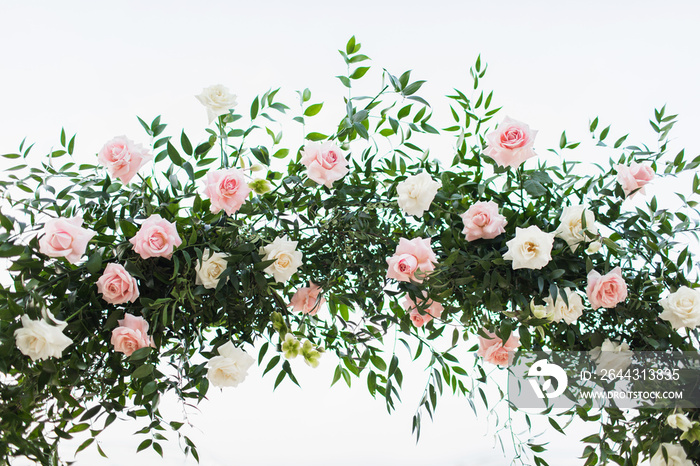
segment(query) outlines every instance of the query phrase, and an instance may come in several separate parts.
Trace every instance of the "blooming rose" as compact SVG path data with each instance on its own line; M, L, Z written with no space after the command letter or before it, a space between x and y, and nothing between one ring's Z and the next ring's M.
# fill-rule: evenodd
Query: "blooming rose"
M65 322L58 320L49 315L56 325L52 325L44 320L32 320L26 314L21 317L22 327L15 330L14 334L16 341L16 345L23 354L30 357L33 361L47 359L50 357L60 358L64 349L72 343L72 339L63 334L63 331L67 325Z
M683 432L687 432L692 426L692 422L685 415L681 413L675 413L667 416L667 424L673 428L682 430Z
M137 173L140 168L146 163L152 159L152 155L140 144L135 143L123 136L119 136L106 143L102 148L98 154L98 162L107 168L110 176L119 178L123 184L127 184Z
M39 240L39 251L44 254L50 257L65 257L70 263L75 264L81 259L87 249L87 244L96 233L81 227L83 220L78 216L70 218L62 218L50 219L44 224L44 228L39 234L44 234Z
M440 318L444 308L441 303L430 300L426 308L425 305L424 300L419 300L418 304L415 302L407 295L402 304L404 309L409 312L409 315L412 322L416 327L421 327L429 322L434 318ZM425 307L419 311L418 305Z
M232 168L223 170L212 170L207 173L207 180L204 193L211 201L211 205L210 209L212 213L218 213L223 209L228 215L232 215L238 211L246 200L251 190L245 180L243 172L240 169Z
M645 194L645 190L644 186L654 178L655 174L653 170L650 166L632 162L630 166L620 165L615 165L614 167L617 172L617 178L623 189L626 197L633 197L637 192Z
M598 233L598 229L595 223L595 217L593 213L582 205L564 207L563 211L560 217L560 226L554 231L555 236L560 238L567 242L572 252L574 252L579 244L589 241L583 229L582 217L585 218L586 230L594 235Z
M431 239L416 238L409 240L405 238L401 238L393 256L386 259L388 265L387 278L393 278L399 281L403 281L407 282L412 281L422 283L424 277L421 276L435 269L434 263L438 261L435 254L432 250L430 243Z
M291 299L289 306L292 306L294 311L310 315L316 315L316 314L320 308L326 301L320 294L322 293L322 289L317 285L310 281L310 287L302 287L297 290Z
M479 335L479 349L476 354L482 357L488 362L503 367L507 367L512 360L514 352L520 345L519 338L512 333L504 345L502 340L493 333L484 330L483 332L490 338L485 338Z
M608 338L603 342L601 346L597 347L590 351L590 355L596 363L596 373L600 375L609 374L611 371L615 373L626 370L632 362L632 352L626 343L615 343Z
M624 301L627 297L627 286L622 276L620 267L616 267L606 275L601 276L597 271L593 270L588 274L588 285L586 291L591 305L594 310L601 307L608 308L613 308L619 303Z
M422 172L417 175L411 175L397 185L398 201L399 206L406 214L417 216L422 216L426 210L428 210L437 192L442 185L441 181L436 181L426 172Z
M683 285L676 292L672 293L666 298L662 299L660 303L664 311L660 314L660 318L669 321L674 329L679 329L683 327L690 328L694 328L700 325L700 291L696 289L692 289Z
M342 178L349 172L348 163L342 151L338 146L328 141L322 144L311 142L307 143L301 153L301 163L307 167L307 174L310 179L329 188L332 187L333 182Z
M506 242L508 250L502 258L513 261L512 266L513 270L522 268L535 269L540 269L547 265L551 259L551 252L553 245L554 237L554 233L544 233L536 226L531 226L525 229L516 227L516 237Z
M219 277L228 266L226 254L219 252L212 252L208 249L204 249L202 260L198 262L195 269L196 275L196 279L195 283L209 289L215 289L219 282Z
M688 459L684 449L681 445L668 443L662 443L659 448L650 460L650 466L693 466L693 462ZM665 460L663 454L664 449L666 452L668 461Z
M199 101L203 105L206 107L210 124L218 116L228 114L230 109L234 108L237 104L236 99L236 95L232 94L224 85L214 85L203 89L202 93L195 96Z
M531 130L527 124L505 117L496 130L491 132L486 135L488 146L486 150L486 155L492 158L499 166L506 167L510 166L516 168L526 160L536 155L533 149L533 144L537 131Z
M481 201L472 205L466 212L461 215L464 225L463 233L468 241L473 241L479 239L492 239L505 232L504 227L507 223L505 217L498 212L498 205L492 201L485 202Z
M557 295L556 303L554 302L551 295L543 299L548 309L548 314L552 321L559 322L563 319L568 325L574 322L582 315L583 307L583 303L580 295L566 287L564 290L567 296L568 306L561 294Z
M139 295L138 287L135 278L128 273L122 265L114 263L110 263L106 266L102 275L97 282L97 289L105 301L112 304L120 304L128 302L135 302Z
M277 282L285 282L295 273L301 264L303 255L302 252L296 250L298 242L289 240L285 237L277 237L273 242L262 248L261 253L265 253L264 261L275 259L275 262L266 268L265 272L272 275Z
M118 320L119 326L112 331L111 343L114 347L115 351L124 353L126 356L130 356L136 350L150 346L155 347L153 340L148 334L149 325L144 318L140 316L136 316L126 313L123 320Z
M208 369L207 373L207 377L212 385L219 387L223 387L230 386L235 387L246 379L248 369L255 363L253 358L240 348L234 347L233 343L229 341L217 349L220 355L210 359L207 364Z
M130 239L135 251L144 259L152 257L164 257L169 259L172 255L174 248L181 245L182 241L178 234L175 224L163 219L159 214L153 214L143 223L136 235Z

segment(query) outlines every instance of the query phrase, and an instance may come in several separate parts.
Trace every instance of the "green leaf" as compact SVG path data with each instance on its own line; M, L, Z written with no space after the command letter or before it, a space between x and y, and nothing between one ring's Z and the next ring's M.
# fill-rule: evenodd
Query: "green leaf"
M349 76L351 80L352 79L359 79L363 77L367 72L370 68L371 67L359 67Z
M355 49L356 43L355 36L353 35L349 40L346 45L346 53L349 55L353 53Z
M328 139L328 136L324 134L316 132L312 132L308 134L307 134L305 139L312 141L319 141Z
M193 154L193 148L190 141L183 130L181 134L181 145L183 149L183 150L186 154L191 155Z
M102 268L102 255L100 251L97 251L91 254L86 264L86 267L89 272L95 274L99 272Z
M319 113L323 106L323 103L319 103L311 105L304 111L304 116L313 116Z
M167 144L167 151L168 155L173 163L174 164L179 167L184 163L184 160L180 155L174 146L168 141Z
M138 367L132 374L132 379L137 379L147 377L151 375L153 373L154 367L152 364L148 363Z
M536 198L543 196L547 193L547 189L539 182L532 179L527 179L523 185L524 188L531 197Z
M408 96L413 94L419 90L426 81L422 80L421 81L417 81L409 85L402 90L402 95Z

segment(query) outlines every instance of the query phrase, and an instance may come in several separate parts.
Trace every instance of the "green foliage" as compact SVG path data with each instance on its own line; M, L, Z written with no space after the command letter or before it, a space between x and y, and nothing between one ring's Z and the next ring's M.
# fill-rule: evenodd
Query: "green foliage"
M286 334L309 341L304 358L312 361L311 348L324 349L338 358L333 383L364 377L370 395L383 398L389 412L399 400L403 376L399 351L384 352L382 342L401 342L414 359L429 359L426 387L412 424L418 438L424 413L432 416L445 389L489 405L482 386L488 378L479 360L472 369L465 341L486 329L504 339L517 334L524 349L589 351L607 338L628 343L633 350L696 350L690 339L659 318L661 296L682 286L697 286L696 257L687 242L697 240L699 179L695 173L678 209L660 207L658 198L648 195L646 205L631 208L615 176L614 163L646 162L659 174L681 180L700 165L700 158L669 154L668 137L677 117L659 109L650 123L659 136L656 150L642 144L622 146L628 136L617 137L611 149L617 158L594 174L577 173L578 165L561 157L559 165L528 161L528 168L504 169L485 156L486 137L500 108L493 105L494 92L480 89L487 69L479 57L470 71L474 89L447 96L453 125L439 130L430 123L435 108L419 95L425 80L412 80L411 70L397 75L383 69L380 89L374 96L346 96L334 135L304 130L305 140L288 141L267 125L285 114L304 125L323 110L323 102L310 104L311 91L299 91L298 109L276 100L279 89L255 97L248 112L220 115L207 140L196 143L180 130L169 134L160 116L140 123L152 142L153 166L127 184L110 177L101 166L74 162L75 136L59 135L62 149L35 158L23 141L17 152L2 156L13 165L0 181L4 203L0 215L0 257L11 258L10 281L0 291L0 456L1 460L23 455L43 464L53 464L58 440L90 434L77 450L100 446L93 440L121 414L149 421L139 451L150 448L161 454L165 429L173 431L191 455L198 457L195 445L181 431L182 423L164 419L157 406L164 393L173 392L186 403L202 401L209 388L205 363L224 342L251 343L264 340L256 362L275 377L275 388L287 378L297 384L292 365L280 352ZM581 407L573 415L602 423L601 434L589 439L583 453L588 463L631 464L655 451L660 441L675 438L659 413L643 411L633 418L608 409L603 417ZM516 269L503 257L517 229L533 225L553 233L565 206L585 204L604 228L601 250L588 254L556 239L550 263L540 270ZM628 285L630 297L613 309L588 310L573 324L536 319L529 305L568 287L583 292L589 270L608 271L619 266ZM211 213L211 201L200 193L208 171L218 168L249 167L262 163L272 190L251 195L236 214ZM23 314L37 320L44 307L68 324L64 333L74 341L60 357L33 362L18 351L13 336ZM37 235L48 218L76 216L95 234L83 260L75 265L40 253ZM422 284L387 280L387 258L393 255L400 238L429 238L437 257L437 268ZM330 189L309 180L299 152L308 141L334 140L349 154L350 172ZM175 224L183 242L171 258L140 258L129 242L144 219L155 213ZM507 221L504 235L466 242L460 215L477 201L495 201ZM430 209L420 217L409 216L397 206L397 184L422 171L442 183ZM303 254L302 266L290 280L279 284L268 273L261 247L286 234ZM109 304L98 293L96 283L108 263L121 263L139 282L140 298L133 303ZM110 334L126 312L147 319L156 347L140 349L128 357L114 351ZM357 80L375 80L354 36L340 52L348 71L338 79L350 91ZM321 287L328 307L314 316L294 313L287 304L295 291L313 281ZM195 283L196 269L207 248L228 255L226 269L214 290ZM400 302L406 294L415 300L423 295L444 305L444 314L418 329ZM428 157L431 138L454 138L454 152L446 165ZM588 126L596 144L605 147L611 125L598 132L598 117ZM579 147L562 132L558 149L573 151ZM538 455L545 447L529 443L535 464L548 464ZM700 459L700 447L685 444L691 457ZM565 426L550 417L552 428L563 433Z

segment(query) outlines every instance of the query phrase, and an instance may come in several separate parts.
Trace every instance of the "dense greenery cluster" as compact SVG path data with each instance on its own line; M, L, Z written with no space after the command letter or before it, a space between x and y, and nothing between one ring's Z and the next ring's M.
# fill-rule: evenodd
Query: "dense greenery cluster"
M233 111L218 117L206 140L194 144L186 134L170 135L160 117L142 124L151 141L152 161L128 185L109 176L103 167L74 160L75 140L61 133L61 148L36 158L24 142L17 152L2 156L13 166L3 173L0 257L8 258L9 275L0 291L0 462L23 455L45 464L56 461L57 441L88 430L83 450L121 414L150 420L142 447L162 452L163 429L179 431L183 424L162 418L157 404L166 391L197 403L209 391L206 363L226 341L259 345L258 364L278 374L274 386L295 375L280 346L287 331L338 357L334 381L364 377L371 395L384 397L390 410L397 399L403 378L398 355L383 353L382 338L397 334L414 357L429 352L433 366L413 427L419 433L422 412L432 415L438 396L445 388L474 398L476 382L487 382L481 361L473 372L466 342L484 328L506 341L512 333L520 338L521 349L589 351L608 339L626 343L634 350L697 351L697 330L678 331L660 317L660 299L682 286L697 287L697 260L691 244L697 238L700 183L696 170L700 160L669 152L668 134L676 120L660 109L651 123L659 136L657 147L627 144L624 136L609 144L616 160L584 167L566 158L580 146L562 134L556 165L534 158L518 168L499 166L486 155L486 134L496 126L493 93L481 89L486 68L479 59L471 70L474 88L448 96L453 125L439 130L430 121L435 108L418 95L424 81L412 81L410 71L396 76L385 70L376 96L344 97L345 109L334 134L306 133L306 142L332 140L348 154L350 172L330 188L310 180L301 161L304 142L275 131L278 121L310 128L323 103L311 104L309 90L299 92L299 106L287 106L273 90L255 98L248 112ZM677 432L666 425L666 412L640 410L633 417L611 407L601 413L578 407L573 414L604 426L584 452L588 465L609 462L631 466L654 453L662 442L677 442ZM517 229L535 225L546 233L556 230L563 207L582 204L595 213L603 248L591 254L555 239L551 262L541 269L517 269L503 257ZM531 305L568 287L585 295L587 273L594 269L604 273L621 266L629 297L613 309L587 309L574 324L534 317ZM214 213L201 188L209 170L225 167L249 168L261 163L272 189L252 193L236 214ZM18 350L14 335L23 314L40 320L44 308L68 325L63 333L73 340L61 357L33 361ZM48 218L77 216L94 232L83 261L75 264L40 253L38 235ZM626 199L613 164L648 163L659 177L678 177L679 207L670 210L650 191L641 203ZM387 280L387 258L393 255L400 238L430 238L437 266L423 283ZM129 241L152 213L174 223L183 242L170 257L140 258ZM493 239L465 240L461 215L477 201L495 201L507 222L504 233ZM421 217L408 216L396 203L398 183L422 171L442 184L428 211ZM120 263L139 282L139 300L110 305L98 293L96 283L108 263ZM114 350L109 338L125 312L146 318L155 345L127 356ZM261 249L283 235L298 243L303 262L293 278L279 283L264 270L274 261L266 260ZM196 268L207 248L226 253L228 265L215 290L196 284ZM445 307L443 314L423 327L415 327L401 302L405 295L418 300L425 294ZM288 304L295 291L311 282L319 285L328 304L314 316L294 313ZM349 91L371 68L353 37L341 53L349 72L339 78ZM430 144L439 138L455 139L451 161L429 157ZM606 147L612 130L595 119L589 125L594 144ZM683 440L688 456L700 460L700 446ZM197 456L195 445L180 432L188 452Z

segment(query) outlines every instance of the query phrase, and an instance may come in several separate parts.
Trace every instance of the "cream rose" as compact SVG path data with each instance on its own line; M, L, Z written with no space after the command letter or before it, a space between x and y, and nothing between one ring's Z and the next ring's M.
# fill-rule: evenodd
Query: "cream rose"
M537 226L531 226L525 229L516 227L516 234L515 238L507 242L508 250L502 258L513 261L512 266L513 270L522 268L535 269L540 269L547 265L551 259L551 251L553 246L554 234L542 232Z
M261 253L265 254L263 260L270 260L275 259L275 262L266 268L265 272L272 275L277 282L286 282L297 270L301 266L303 254L296 250L298 242L288 240L286 236L276 238L273 242L262 248Z
M21 316L22 328L15 330L14 334L16 341L16 345L23 354L30 357L33 361L47 359L50 357L60 358L65 348L71 344L73 340L62 333L67 325L65 322L51 318L57 325L52 325L44 320L31 320L28 315Z
M225 387L230 386L235 387L245 380L248 370L254 362L253 358L240 348L236 348L230 341L216 349L221 354L210 359L207 364L207 377L211 384L218 387Z
M411 175L397 185L398 201L398 205L406 214L421 217L427 209L428 210L437 192L442 185L440 181L435 181L427 172L423 172L417 175Z
M218 84L220 85L213 85L206 88L200 94L195 96L201 104L205 106L207 110L208 119L210 124L219 116L228 114L230 109L234 108L237 104L236 95L232 94L225 86Z
M668 443L662 443L657 451L650 460L650 466L693 466L693 462L688 459L684 449L681 445ZM668 461L664 460L663 452L665 449Z
M573 253L581 243L588 242L588 238L585 233L585 230L595 235L598 235L598 228L595 223L595 217L593 213L582 205L564 207L563 211L560 217L560 226L554 231L555 236L560 238L567 242ZM586 226L584 231L582 219L585 219Z
M632 363L632 352L626 343L619 344L608 339L606 339L599 348L598 346L589 352L596 365L596 373L600 375L612 371L616 372L623 371Z
M700 291L682 285L676 292L672 293L666 298L662 299L660 303L664 310L659 317L670 322L674 329L687 328L694 328L700 325Z
M583 308L584 308L581 296L568 288L564 288L567 297L568 305L561 294L558 295L555 303L551 295L543 299L547 308L547 312L551 319L556 322L560 322L562 319L568 324L575 322L582 314Z
M203 253L202 260L198 262L195 269L196 275L195 283L209 289L215 289L219 282L219 278L228 265L227 260L227 255L223 253L219 252L212 253L209 249L205 249Z

